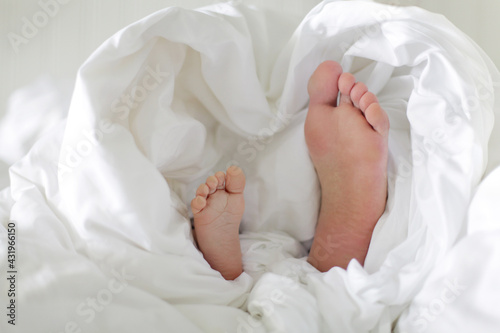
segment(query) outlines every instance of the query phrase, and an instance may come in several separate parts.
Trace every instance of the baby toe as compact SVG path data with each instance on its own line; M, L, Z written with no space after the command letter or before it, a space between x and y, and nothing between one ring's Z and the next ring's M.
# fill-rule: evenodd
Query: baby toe
M193 213L193 214L197 214L205 208L206 204L207 203L205 198L201 196L196 196L191 202L191 209Z
M387 136L389 131L390 126L389 119L387 114L378 103L373 103L365 110L365 117L372 127L379 133L384 136Z

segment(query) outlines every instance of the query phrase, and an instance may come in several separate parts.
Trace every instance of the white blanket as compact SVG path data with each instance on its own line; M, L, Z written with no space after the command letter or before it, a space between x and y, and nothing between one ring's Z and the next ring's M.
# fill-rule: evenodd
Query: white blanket
M499 74L485 54L444 18L417 8L399 8L358 1L325 1L307 14L301 23L273 12L243 6L236 1L192 11L169 7L121 30L102 45L79 70L66 123L55 126L38 141L28 155L10 168L10 187L0 193L1 244L6 244L8 221L15 221L17 242L17 328L23 332L285 332L387 332L423 286L428 275L465 232L468 204L488 165L488 142L493 126L494 112L498 113ZM364 268L353 260L347 270L336 268L321 274L306 262L307 246L313 237L319 204L319 185L304 142L303 127L308 101L306 83L317 65L328 58L339 62L375 93L391 117L388 206L375 230ZM239 164L247 174L246 209L241 229L245 271L236 281L226 281L211 268L193 244L187 205L199 183L213 172L232 164ZM6 271L6 246L1 245L2 271ZM417 332L421 326L408 324L404 329ZM13 328L2 319L0 328Z
M410 307L401 317L398 323L396 332L489 332L493 333L498 332L500 325L500 314L498 310L498 301L500 294L500 286L497 279L500 274L500 215L500 166L484 180L478 189L470 206L468 217L468 235L456 245L434 269L421 289L412 302Z

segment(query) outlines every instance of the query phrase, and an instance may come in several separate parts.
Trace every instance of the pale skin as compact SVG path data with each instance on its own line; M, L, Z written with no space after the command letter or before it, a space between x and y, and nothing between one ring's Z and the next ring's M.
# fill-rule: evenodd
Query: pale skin
M308 87L310 102L304 128L307 147L321 185L321 206L315 236L307 261L323 273L334 267L346 268L353 258L363 265L366 257L374 227L385 210L387 195L387 167L389 120L387 114L380 106L375 95L371 93L363 83L356 83L353 75L342 72L341 66L333 61L326 61L320 64L309 80ZM244 210L243 192L245 184L245 177L240 167L232 166L225 172L218 172L200 185L191 204L194 217L194 232L198 247L211 267L220 272L226 280L233 280L243 272L239 235L239 227Z

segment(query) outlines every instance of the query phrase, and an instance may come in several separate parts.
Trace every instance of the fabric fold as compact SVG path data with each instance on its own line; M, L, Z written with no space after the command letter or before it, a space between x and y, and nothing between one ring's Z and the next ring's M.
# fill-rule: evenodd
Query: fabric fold
M168 332L389 332L413 301L426 298L422 291L429 275L466 233L468 206L485 172L493 168L488 162L488 148L494 117L499 115L499 73L484 53L445 18L414 7L394 7L366 1L324 1L299 20L231 1L197 10L166 8L122 29L100 46L79 69L66 121L46 132L29 153L10 168L10 188L0 191L1 239L6 239L9 219L19 225L19 302L24 308L18 324L22 331L61 331L73 327L94 332ZM336 60L375 93L390 117L388 205L374 232L364 267L352 260L347 270L336 268L321 274L306 262L308 246L314 234L320 199L320 186L305 144L303 129L308 104L307 83L313 71L324 60ZM247 174L246 209L240 230L246 272L234 281L225 281L217 271L212 270L194 244L188 206L197 186L211 173L238 164ZM50 299L50 314L43 308Z

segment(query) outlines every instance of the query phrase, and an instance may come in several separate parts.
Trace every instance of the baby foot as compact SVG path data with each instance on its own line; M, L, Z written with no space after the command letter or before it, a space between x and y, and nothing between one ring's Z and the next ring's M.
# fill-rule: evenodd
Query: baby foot
M195 198L191 202L191 207L194 217L194 228L195 238L204 257L213 269L219 271L226 280L235 280L242 272L242 256L239 237L239 227L245 206L243 192L245 185L245 177L243 171L238 167L232 166L227 169L226 174L219 172L207 178L206 182L198 187Z
M305 124L305 137L310 156L317 172L320 181L322 194L321 205L317 228L308 261L321 271L326 271L335 266L346 268L351 259L357 259L363 266L374 228L385 209L387 193L387 167L389 120L387 114L380 106L376 98L363 83L356 83L353 74L343 73L339 63L328 61L317 67L308 84L310 99L309 109ZM337 103L339 91L341 97Z

